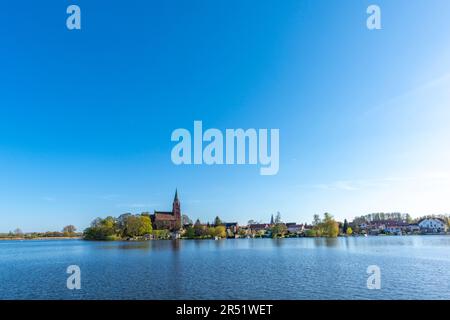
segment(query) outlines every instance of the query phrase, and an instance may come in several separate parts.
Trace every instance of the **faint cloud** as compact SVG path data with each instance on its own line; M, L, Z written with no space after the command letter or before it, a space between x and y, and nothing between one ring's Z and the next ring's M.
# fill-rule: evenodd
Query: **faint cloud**
M385 102L368 109L364 112L363 116L368 116L374 113L379 112L387 108L391 109L396 103L401 101L406 98L411 98L418 93L428 90L447 83L450 79L450 72L444 74L441 76L431 80L407 91L402 93L397 96L393 97ZM403 105L402 103L398 105Z
M159 205L156 203L132 203L128 204L117 204L116 207L121 208L127 208L138 209L147 208L156 207Z
M391 177L368 179L340 180L317 184L306 185L302 185L299 187L309 189L332 190L351 191L355 191L372 188L387 188L396 185L407 183L413 183L417 185L429 183L446 182L450 182L450 172L442 171L432 171L428 172L425 172L416 176L395 177Z
M48 202L52 202L56 201L56 198L48 196L43 196L45 197L41 197L41 200Z

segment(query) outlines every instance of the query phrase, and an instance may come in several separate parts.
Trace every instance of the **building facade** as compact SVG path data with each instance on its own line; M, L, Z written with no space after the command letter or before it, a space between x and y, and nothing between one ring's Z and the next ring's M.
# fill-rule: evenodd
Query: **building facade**
M421 230L425 232L446 232L447 230L447 226L443 220L436 218L428 218L420 221L418 224Z
M154 211L154 213L151 217L153 228L155 230L164 230L164 229L172 231L179 231L182 225L181 222L181 205L178 196L177 190L176 190L174 198L172 207L172 211L168 212L169 211Z

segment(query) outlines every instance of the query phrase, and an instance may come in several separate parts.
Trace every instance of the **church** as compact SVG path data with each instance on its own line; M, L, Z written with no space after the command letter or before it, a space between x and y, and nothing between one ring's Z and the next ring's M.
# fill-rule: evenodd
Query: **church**
M151 217L153 229L160 230L167 229L171 231L179 231L182 225L181 222L181 211L180 202L178 198L178 193L176 189L175 196L173 202L172 211L154 211L154 213Z

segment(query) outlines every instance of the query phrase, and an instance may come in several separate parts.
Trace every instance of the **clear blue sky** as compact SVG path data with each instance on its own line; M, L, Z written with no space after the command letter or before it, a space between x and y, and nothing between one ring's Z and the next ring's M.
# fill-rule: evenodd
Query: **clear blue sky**
M20 227L24 231L58 230L68 223L83 229L97 216L170 209L174 191L178 187L183 211L193 219L212 220L217 215L228 221L267 220L279 210L284 221L310 222L313 214L328 211L340 219L378 211L401 211L416 215L450 212L450 4L448 0L349 1L301 0L196 1L36 1L26 0L2 5L0 16L0 233ZM170 159L172 131L177 128L192 128L193 120L201 120L206 128L280 128L280 170L276 176L260 176L256 166L174 166ZM383 30L369 31L366 27L366 7L373 2L381 6ZM66 30L66 9L69 4L80 5L82 13L82 31Z

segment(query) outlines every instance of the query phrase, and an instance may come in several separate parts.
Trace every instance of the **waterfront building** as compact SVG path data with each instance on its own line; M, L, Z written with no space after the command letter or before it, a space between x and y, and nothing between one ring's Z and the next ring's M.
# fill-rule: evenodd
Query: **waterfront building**
M429 232L433 233L440 232L446 232L448 228L447 227L446 223L441 219L437 218L426 218L421 220L418 224L420 228L423 232Z
M150 216L153 225L153 229L161 230L166 229L172 231L179 231L181 228L181 205L178 196L178 192L176 190L172 206L172 211L154 211L154 214Z

